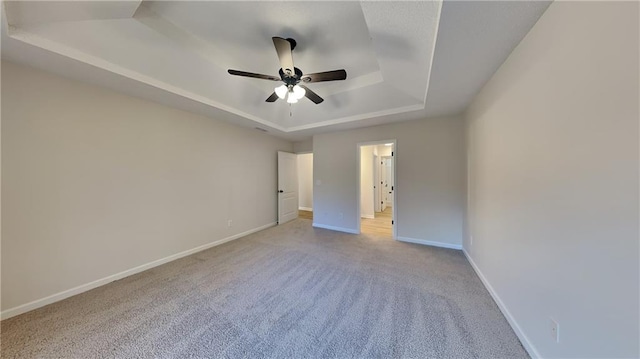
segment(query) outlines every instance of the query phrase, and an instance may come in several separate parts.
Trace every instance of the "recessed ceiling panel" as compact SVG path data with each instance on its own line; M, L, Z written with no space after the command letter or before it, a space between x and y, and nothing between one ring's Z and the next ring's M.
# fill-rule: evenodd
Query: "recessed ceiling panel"
M277 75L280 66L271 38L275 36L296 39L297 45L293 52L295 66L300 68L305 74L349 67L349 77L356 78L379 70L366 22L359 2L348 1L344 2L227 2L223 1L203 2L176 2L160 1L146 4L155 13L195 36L217 48L224 49L224 55L217 64L226 68L237 68L253 72Z
M386 82L391 85L420 101L424 101L427 89L425 85L429 79L437 29L440 14L441 2L431 1L397 2L389 1L387 2L362 2L362 8L367 20L368 28L373 41L377 59Z

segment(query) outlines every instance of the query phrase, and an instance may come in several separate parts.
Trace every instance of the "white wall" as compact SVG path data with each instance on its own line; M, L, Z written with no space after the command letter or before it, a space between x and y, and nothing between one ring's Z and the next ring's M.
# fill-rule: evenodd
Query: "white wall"
M554 2L481 92L468 111L469 229L473 244L466 238L464 247L500 302L532 354L548 358L639 357L639 264L638 197L639 67L638 2ZM560 342L556 344L550 332L550 317L559 323Z
M461 246L465 195L464 120L454 117L421 120L318 135L313 138L314 166L314 178L321 181L321 185L314 185L314 226L332 228L350 232L358 232L358 184L357 143L397 139L396 166L397 229L399 238L456 247Z
M293 145L293 149L295 153L299 153L300 154L305 153L312 152L313 148L313 144L312 139L309 139L305 141L294 142Z
M299 154L297 158L298 181L299 191L298 197L299 205L299 209L311 211L313 210L313 153L308 153L306 154Z
M360 153L360 210L360 216L364 218L374 218L375 213L374 208L374 188L373 190L374 182L373 174L374 169L373 156L375 146L362 146Z
M2 311L6 314L17 307L153 261L274 223L276 219L277 195L276 150L292 151L292 143L255 131L152 103L2 61L2 285ZM227 227L227 219L234 221L232 227Z

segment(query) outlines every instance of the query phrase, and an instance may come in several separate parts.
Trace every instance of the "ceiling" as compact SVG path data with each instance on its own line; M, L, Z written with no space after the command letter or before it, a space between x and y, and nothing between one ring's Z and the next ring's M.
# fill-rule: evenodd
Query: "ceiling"
M3 1L2 58L168 105L251 128L260 127L277 136L295 141L303 140L316 133L429 117L460 114L543 13L550 2L530 1L475 1L341 2L311 1L296 2L150 1ZM305 98L292 106L281 100L272 103L264 102L278 82L228 75L227 68L276 76L280 67L271 36L292 37L298 44L293 53L294 62L305 74L345 68L348 75L345 81L313 83L307 85L326 100L317 106Z

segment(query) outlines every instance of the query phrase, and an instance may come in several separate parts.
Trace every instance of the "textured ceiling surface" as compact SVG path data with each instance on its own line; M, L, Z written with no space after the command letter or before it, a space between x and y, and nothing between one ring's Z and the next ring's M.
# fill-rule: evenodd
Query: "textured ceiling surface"
M21 63L165 104L245 126L265 128L273 134L297 141L319 132L359 127L430 116L459 114L546 9L548 2L444 2L439 1L385 2L320 2L126 1L22 2L4 1L2 21L2 59ZM232 76L227 73L228 68L277 76L280 67L271 36L292 37L299 43L293 52L294 64L306 74L344 68L349 75L345 81L312 83L307 86L326 100L317 106L306 99L292 105L280 100L273 103L264 102L278 82Z

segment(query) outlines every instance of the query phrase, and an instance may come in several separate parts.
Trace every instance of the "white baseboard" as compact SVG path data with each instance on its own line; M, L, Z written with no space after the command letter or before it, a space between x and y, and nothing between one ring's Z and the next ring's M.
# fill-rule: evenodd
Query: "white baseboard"
M313 210L313 208L305 207L299 207L299 210L310 211L312 212Z
M332 226L314 223L313 222L313 227L318 228L326 229L343 232L354 234L358 234L361 232L352 229L339 227Z
M132 268L70 289L3 311L0 314L0 319L3 320L47 305L90 290L109 283L166 263L210 248L265 229L277 225L273 222L235 235L218 240L163 258Z
M492 297L519 339L525 349L532 358L542 358L526 335L522 330L516 321L491 285L465 249L463 249L463 253L480 279L483 284Z
M400 241L419 244L438 247L453 249L461 250L462 249L462 245L453 244L442 242L429 241L429 240L416 239L407 237L397 237L396 239Z
M375 215L361 215L361 218L374 219L375 219Z

